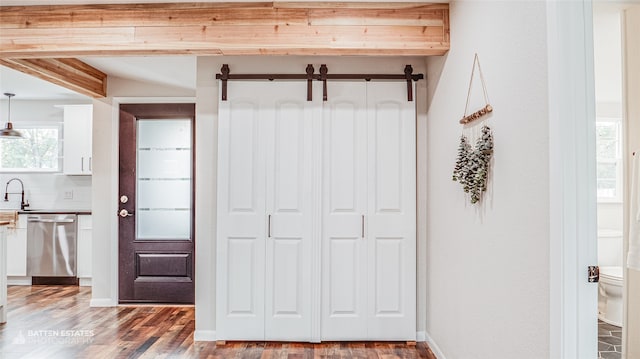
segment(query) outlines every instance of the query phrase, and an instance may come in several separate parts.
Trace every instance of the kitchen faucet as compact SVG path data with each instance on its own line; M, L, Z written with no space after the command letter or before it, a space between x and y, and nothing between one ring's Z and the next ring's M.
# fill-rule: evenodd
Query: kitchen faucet
M19 178L11 178L6 184L5 191L4 200L6 203L9 199L8 198L9 193L10 194L21 194L21 210L25 210L25 208L29 206L29 205L28 201L25 202L24 184L23 183ZM10 193L8 191L8 186L13 180L17 180L21 185L21 192L19 193L18 192Z

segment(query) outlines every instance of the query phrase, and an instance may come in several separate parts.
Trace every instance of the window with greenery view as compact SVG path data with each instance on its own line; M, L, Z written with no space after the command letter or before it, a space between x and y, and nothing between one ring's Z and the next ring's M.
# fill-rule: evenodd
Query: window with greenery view
M621 200L622 189L621 132L621 121L617 118L598 118L596 124L596 146L597 150L596 154L597 162L597 195L599 200L604 200L617 201Z
M36 172L52 172L59 171L60 165L60 147L61 131L59 125L44 125L15 129L22 133L25 138L19 139L0 139L0 171L5 172L19 171Z

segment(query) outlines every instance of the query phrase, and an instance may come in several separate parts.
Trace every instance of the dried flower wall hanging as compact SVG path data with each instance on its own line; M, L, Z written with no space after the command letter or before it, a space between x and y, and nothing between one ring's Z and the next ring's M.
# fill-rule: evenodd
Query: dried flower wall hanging
M482 128L473 148L463 129L463 133L460 138L460 143L458 149L458 153L452 176L453 181L458 181L462 186L464 192L468 194L472 204L478 203L482 198L483 193L486 191L494 145L492 132L489 126L483 124ZM485 84L477 54L476 53L474 60L465 110L463 117L460 121L461 124L466 125L490 113L493 109L489 102ZM480 110L470 115L467 115L470 94L476 65L478 68L484 93L484 97L486 105Z

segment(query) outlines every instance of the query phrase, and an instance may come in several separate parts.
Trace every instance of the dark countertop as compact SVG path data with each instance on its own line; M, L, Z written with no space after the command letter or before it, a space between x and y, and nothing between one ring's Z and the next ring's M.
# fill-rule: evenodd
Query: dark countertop
M32 210L28 209L26 210L19 210L17 214L67 214L86 215L90 215L92 214L91 210L85 210L63 209L62 210L56 209L36 209Z

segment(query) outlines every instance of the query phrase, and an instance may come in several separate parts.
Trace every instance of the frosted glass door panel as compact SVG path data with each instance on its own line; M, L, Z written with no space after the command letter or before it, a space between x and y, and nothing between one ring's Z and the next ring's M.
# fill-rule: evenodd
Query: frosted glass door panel
M138 148L191 148L191 119L151 120L138 120Z
M190 180L162 180L152 181L140 180L138 183L137 193L138 197L138 208L142 210L149 209L189 209L191 204L191 184Z
M138 240L148 240L152 239L167 240L172 240L181 239L188 240L191 232L191 212L188 210L141 210L136 213L138 228Z
M136 208L137 240L167 239L172 240L180 239L189 240L191 236L192 178L192 132L190 119L139 119L137 129L137 192Z
M162 179L169 178L173 179L178 178L189 179L191 172L191 153L190 148L177 150L175 149L149 149L151 150L140 149L138 155L138 178L158 178Z

